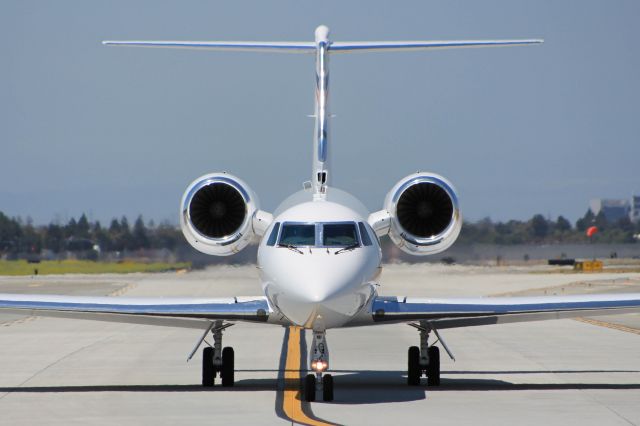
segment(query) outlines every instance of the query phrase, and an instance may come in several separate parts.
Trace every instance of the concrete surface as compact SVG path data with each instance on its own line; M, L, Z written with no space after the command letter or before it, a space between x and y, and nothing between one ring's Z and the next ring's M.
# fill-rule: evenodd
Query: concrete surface
M450 361L442 351L442 386L435 388L405 386L406 348L418 343L418 333L403 324L329 331L328 335L335 386L335 403L305 403L305 410L317 419L340 424L371 424L408 423L505 425L520 424L640 424L640 335L572 320L453 329L443 333L458 362ZM15 425L48 424L58 425L91 424L169 425L178 424L291 424L282 410L282 356L284 328L266 325L239 324L226 331L224 344L236 348L236 387L205 389L200 387L200 354L187 364L185 359L200 335L200 331L70 320L0 316L0 424ZM640 291L640 274L550 274L538 267L533 274L526 268L492 268L432 265L390 265L384 270L381 293L421 296L466 296L564 291ZM223 296L260 294L255 267L221 267L187 274L149 274L19 278L0 277L0 292L12 292L144 296ZM610 322L618 321L632 330L640 329L640 318L632 316L606 318Z

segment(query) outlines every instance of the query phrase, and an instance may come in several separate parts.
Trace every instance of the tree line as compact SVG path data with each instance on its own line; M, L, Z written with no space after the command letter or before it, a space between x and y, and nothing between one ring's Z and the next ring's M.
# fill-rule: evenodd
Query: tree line
M560 215L555 221L538 213L526 221L511 220L506 222L493 222L488 218L472 223L464 224L457 244L467 244L478 243L508 245L520 244L588 243L589 239L586 235L586 230L592 226L596 226L598 231L593 237L593 243L637 243L640 236L640 223L633 223L627 216L615 221L609 221L601 211L597 216L589 209L582 218L578 219L574 225L567 219Z
M20 218L9 218L0 211L0 253L39 253L43 250L49 250L56 254L67 251L79 251L96 249L107 252L120 251L135 251L143 249L165 249L174 250L187 244L180 230L171 224L165 223L156 226L153 221L145 223L142 216L138 216L131 227L126 217L112 219L108 226L103 226L100 221L90 222L85 214L81 215L79 219L72 218L65 224L52 223L44 226L35 226L29 218L25 221Z
M65 224L53 223L37 226L29 219L11 218L0 212L0 253L40 253L45 249L57 254L69 251L92 250L96 245L102 252L119 252L149 249L166 249L174 251L188 247L180 229L169 223L156 224L152 221L145 223L142 216L138 216L132 226L126 217L112 219L108 226L103 226L100 221L89 221L86 215L82 214L79 219L72 218ZM626 217L612 223L601 213L595 216L589 209L584 216L576 221L575 225L561 215L555 220L537 214L527 221L511 220L504 222L494 222L488 218L476 222L464 224L457 244L469 244L478 243L508 245L522 244L586 243L588 239L585 234L587 227L598 226L598 232L594 237L594 242L605 243L637 243L640 232L640 223L635 224Z

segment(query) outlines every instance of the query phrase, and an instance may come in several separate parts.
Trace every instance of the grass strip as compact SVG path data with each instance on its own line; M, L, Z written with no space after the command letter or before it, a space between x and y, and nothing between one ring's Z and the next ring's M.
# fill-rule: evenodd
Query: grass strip
M29 263L25 260L0 260L0 276L48 275L57 274L97 274L112 273L121 274L141 272L158 272L175 271L189 269L192 265L188 262L169 263L163 262L143 262L128 260L117 262L100 262L84 260L71 260L51 261L45 260L38 263Z

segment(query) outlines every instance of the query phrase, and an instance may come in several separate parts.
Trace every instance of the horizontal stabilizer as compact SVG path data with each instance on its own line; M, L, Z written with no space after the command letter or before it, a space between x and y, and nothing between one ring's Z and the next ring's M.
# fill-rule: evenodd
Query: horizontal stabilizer
M103 45L112 45L138 47L173 48L180 49L192 49L222 51L242 51L265 52L294 53L314 53L316 49L315 43L311 42L241 42L205 41L103 41Z
M385 51L396 50L423 50L478 47L492 47L516 45L538 44L543 42L543 40L537 39L527 39L523 40L472 40L450 41L397 41L389 42L385 41L375 42L336 42L332 43L329 50L334 53L363 52Z
M230 51L243 51L289 53L314 53L318 46L313 42L279 42L207 41L103 41L103 45L111 45L137 47L144 47ZM343 42L330 42L327 52L332 53L372 52L398 50L402 51L481 47L492 47L518 45L538 44L544 41L539 39L525 39L523 40L479 40L445 41L415 41Z

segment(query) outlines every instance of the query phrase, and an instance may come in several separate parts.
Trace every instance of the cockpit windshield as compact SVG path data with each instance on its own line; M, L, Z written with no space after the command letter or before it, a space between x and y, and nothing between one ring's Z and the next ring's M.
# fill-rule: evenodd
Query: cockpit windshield
M315 223L297 223L285 222L282 223L278 241L278 246L293 247L317 247L354 248L360 246L362 240L358 232L358 226L356 222ZM278 231L275 226L270 239L275 240Z
M358 239L355 223L341 223L339 224L323 224L322 229L322 245L326 247L346 247L358 245Z
M315 246L315 224L297 224L283 223L282 229L279 241L279 245L306 246Z

